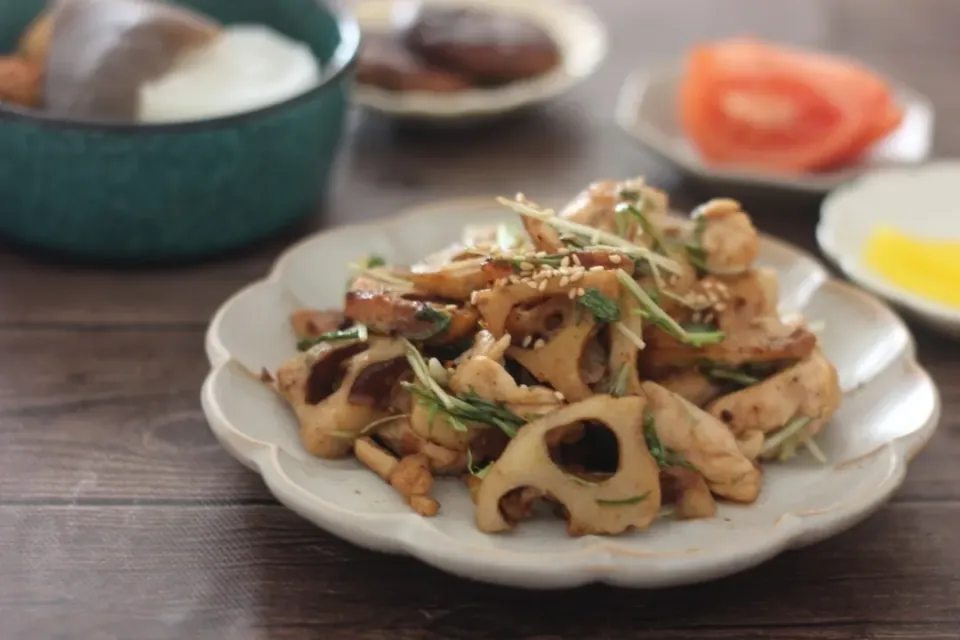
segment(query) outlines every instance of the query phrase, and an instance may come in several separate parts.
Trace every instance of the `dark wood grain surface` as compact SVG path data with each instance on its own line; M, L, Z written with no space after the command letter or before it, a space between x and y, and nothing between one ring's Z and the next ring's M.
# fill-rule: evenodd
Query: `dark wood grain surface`
M753 638L947 640L960 639L960 345L914 326L920 356L942 389L944 412L940 430L912 466L905 484L890 504L857 528L811 548L790 552L754 570L710 584L649 593L594 587L559 593L533 593L469 583L405 559L360 550L317 529L275 503L258 477L231 459L213 440L199 408L199 387L207 368L201 341L207 319L226 295L265 272L284 244L313 228L389 215L399 208L441 197L525 191L532 194L565 195L596 176L645 173L687 205L715 192L688 182L643 155L618 133L610 117L617 89L627 71L673 58L698 39L746 32L853 54L908 81L932 98L937 108L936 156L960 155L960 3L949 0L669 0L605 0L592 3L610 26L611 55L597 75L569 96L531 114L474 132L427 132L398 128L378 118L356 118L338 167L335 188L317 217L284 237L214 263L174 269L109 271L38 262L6 250L0 257L0 638L321 638L334 640L551 639L749 640ZM763 229L813 250L816 199L748 192L740 195Z

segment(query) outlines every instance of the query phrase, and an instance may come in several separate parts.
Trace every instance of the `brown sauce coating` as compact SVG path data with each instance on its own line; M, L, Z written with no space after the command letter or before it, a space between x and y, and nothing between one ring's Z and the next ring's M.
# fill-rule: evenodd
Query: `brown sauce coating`
M357 70L357 78L360 83L375 86L391 91L421 91L437 93L444 93L460 91L470 87L470 80L455 73L436 67L424 61L404 46L399 35L372 33L365 35Z
M482 83L499 84L542 75L560 64L560 51L550 35L536 25L519 17L469 8L450 8L434 7L422 9L418 21L409 29L405 40L410 49L436 65L462 73Z

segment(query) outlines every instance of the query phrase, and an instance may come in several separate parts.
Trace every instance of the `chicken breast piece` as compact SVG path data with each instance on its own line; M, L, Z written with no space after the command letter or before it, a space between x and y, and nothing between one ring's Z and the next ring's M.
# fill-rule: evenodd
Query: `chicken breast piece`
M817 349L805 359L760 383L717 399L707 408L710 414L728 426L734 434L744 434L753 430L768 433L781 428L794 418L805 417L811 419L804 431L809 436L816 434L826 423L839 407L842 397L836 369Z
M761 489L761 470L741 452L733 435L720 421L676 394L655 383L645 382L640 385L653 413L655 431L662 444L680 454L699 471L714 494L734 501L748 503L755 501Z

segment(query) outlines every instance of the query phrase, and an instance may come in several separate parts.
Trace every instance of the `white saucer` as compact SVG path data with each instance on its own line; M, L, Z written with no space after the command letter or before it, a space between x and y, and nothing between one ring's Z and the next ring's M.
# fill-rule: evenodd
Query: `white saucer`
M823 201L817 233L817 240L824 254L837 264L851 280L889 300L934 328L960 338L960 311L924 298L902 289L882 278L863 263L861 256L870 233L879 224L889 224L909 234L930 238L960 239L960 208L957 196L957 185L960 181L960 161L940 161L914 168L888 169L874 172L836 190Z
M712 167L705 163L683 132L679 120L678 97L681 79L681 65L676 65L648 72L635 72L627 78L621 90L617 106L616 119L619 126L640 144L666 162L701 179L717 182L774 187L817 193L826 192L866 171L880 167L921 162L929 155L932 142L934 115L933 107L925 96L895 81L891 81L900 103L906 106L905 118L900 128L889 136L860 164L838 171L795 176L768 174L740 169Z
M527 18L537 24L553 37L561 50L562 64L552 72L529 80L514 82L502 87L474 90L445 94L425 92L395 92L357 83L354 87L352 97L354 103L397 118L442 121L489 118L548 101L568 91L595 71L607 53L607 38L605 26L588 6L571 0L440 0L422 0L422 3L471 7L507 12ZM412 6L409 0L357 0L349 5L364 33L388 31L399 15Z

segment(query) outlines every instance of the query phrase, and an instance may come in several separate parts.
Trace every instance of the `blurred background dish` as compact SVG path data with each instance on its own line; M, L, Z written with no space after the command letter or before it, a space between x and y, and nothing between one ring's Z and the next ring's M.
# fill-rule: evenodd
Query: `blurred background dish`
M112 75L59 86L74 91L52 112L43 105L57 74L44 74L64 46L84 33L103 33L90 11L73 22L81 25L58 41L59 14L64 8L113 6L142 11L148 3L119 0L87 0L53 9L52 23L42 0L24 0L7 9L0 18L0 51L10 55L0 61L0 83L12 76L28 87L39 65L46 87L33 99L14 100L0 87L0 151L7 165L0 175L0 233L19 243L97 260L157 261L193 258L241 246L277 231L314 210L325 188L343 129L349 83L359 44L357 24L313 0L186 0L181 3L210 36L194 38L187 54L149 57L142 67L135 67L108 42L118 37L136 51L142 50L129 31L109 31L97 47L74 47L74 57L90 56L102 60ZM227 47L237 54L236 34L249 34L252 27L261 43L266 33L272 44L293 42L312 58L298 81L277 87L271 99L235 104L188 104L197 92L164 93L153 86L153 99L144 101L140 90L159 80L190 78L190 64L208 75L216 63L195 58ZM183 43L182 20L162 4L161 18L140 23L159 32L149 41ZM144 102L152 106L154 119L180 122L138 122ZM239 83L210 97L244 96ZM127 78L138 69L144 72L133 80L110 82L112 78ZM233 74L240 83L251 81L251 73ZM85 100L103 86L102 100ZM113 88L123 94L116 101L110 98ZM56 66L58 72L70 67L65 63Z
M855 283L891 301L914 317L943 332L960 338L960 219L957 215L956 185L960 179L960 161L938 161L921 167L883 170L865 176L832 192L823 203L816 237L820 248Z
M569 0L532 0L522 3L505 0L359 0L352 5L364 34L365 44L353 98L356 103L394 117L424 120L454 120L488 118L554 99L593 73L606 55L607 41L604 25L586 5Z
M616 109L616 121L623 131L659 159L698 179L721 184L742 184L823 193L867 170L883 166L921 162L930 154L933 129L933 107L925 96L896 81L890 81L894 102L903 110L900 124L887 136L865 150L864 155L855 155L842 165L815 171L767 171L743 164L709 162L685 130L681 94L686 80L684 66L678 63L650 71L638 71L628 76L621 89ZM809 132L814 140L822 140L825 134L814 127ZM756 108L765 108L764 117L772 117L769 103ZM797 108L807 107L813 99L807 94L808 102ZM863 120L862 113L858 113L857 120Z

